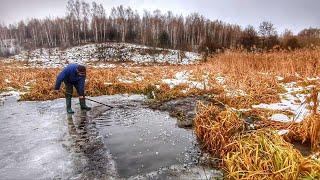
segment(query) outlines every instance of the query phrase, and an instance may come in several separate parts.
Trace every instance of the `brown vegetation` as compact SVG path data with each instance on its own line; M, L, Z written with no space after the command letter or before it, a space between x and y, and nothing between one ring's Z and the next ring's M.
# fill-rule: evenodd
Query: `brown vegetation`
M182 66L167 65L163 66L154 66L120 67L108 69L96 69L88 68L88 81L86 87L86 94L93 96L121 93L143 93L160 101L164 101L180 97L201 94L209 94L226 105L226 109L220 109L212 105L204 105L200 103L195 121L195 132L204 149L222 160L221 164L227 173L227 177L231 179L245 178L250 179L286 179L309 178L319 178L320 168L319 162L310 158L305 158L288 143L284 139L290 142L298 140L304 142L311 142L314 152L319 149L319 139L320 118L318 114L314 114L308 117L301 123L288 123L272 122L267 119L276 111L253 109L242 114L238 113L237 108L249 108L254 104L279 102L279 93L285 92L279 83L286 82L299 82L305 86L317 83L306 79L308 77L314 77L320 75L320 50L312 50L280 51L264 53L251 53L232 51L217 55L206 62L194 65ZM26 100L45 100L64 96L62 92L58 94L54 94L52 89L57 75L61 69L19 68L20 64L8 64L2 63L0 67L0 91L10 87L27 92L21 99ZM192 88L183 93L182 90L187 90L189 86L184 84L171 88L161 80L174 78L175 74L182 71L190 72L190 80L202 82L206 79L208 82L203 90ZM248 127L241 116L255 116L260 120L257 124L258 131L248 131ZM277 135L273 130L289 129L289 134L284 137ZM131 84L124 82L120 79L131 80ZM224 82L216 81L220 77L224 77ZM277 80L276 76L284 77L282 81ZM310 99L315 101L315 95Z
M279 98L278 93L283 92L283 88L279 84L275 77L277 75L283 76L287 80L294 81L316 76L320 73L319 63L320 55L320 50L297 50L295 51L281 51L265 53L250 53L235 51L226 52L218 55L212 58L207 62L195 65L181 66L173 66L169 65L161 66L156 66L120 67L108 69L94 69L89 67L88 80L86 87L86 94L92 96L121 93L141 93L147 91L152 86L159 85L162 89L154 92L164 92L156 95L161 99L168 99L186 95L180 91L186 89L186 85L180 85L172 89L168 88L161 80L173 78L177 72L186 71L191 72L190 80L202 82L205 80L204 74L208 74L208 82L203 90L197 89L189 89L189 94L210 93L214 93L215 97L224 103L232 107L239 108L247 108L254 104L278 102ZM32 87L22 98L26 100L45 100L63 96L63 94L57 95L53 95L52 88L59 70L60 69L19 68L20 64L8 64L2 63L0 69L1 77L0 90L4 90L7 87L12 87L25 92L25 85ZM218 77L223 77L225 81L222 85L215 79ZM124 83L118 79L124 79L131 80L133 83ZM7 78L11 83L3 82ZM142 80L135 80L137 76Z

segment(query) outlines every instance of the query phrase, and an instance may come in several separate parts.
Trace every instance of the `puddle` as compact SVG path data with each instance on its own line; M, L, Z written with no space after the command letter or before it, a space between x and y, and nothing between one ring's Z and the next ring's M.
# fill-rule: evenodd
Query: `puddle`
M296 141L292 143L294 147L295 148L299 151L300 151L301 154L306 157L312 154L311 148L311 144L310 143L306 143L302 144L301 142Z
M121 177L127 178L135 175L148 173L166 167L179 164L186 166L190 166L196 164L198 160L198 149L196 145L196 140L192 130L182 129L177 127L175 118L170 117L168 113L164 112L156 111L147 108L136 102L132 102L128 101L119 108L119 104L115 104L116 108L110 110L105 112L100 116L94 119L95 122L100 134L104 137L104 141L111 153L117 165L118 173Z
M176 117L178 119L177 123L179 127L184 128L192 128L193 124L193 121L196 115L196 113L197 103L200 101L205 104L214 104L223 109L224 105L217 101L216 101L212 98L211 98L207 95L202 95L204 96L200 96L186 97L177 99L165 102L153 102L149 103L149 106L153 109L159 110L162 111L169 112L172 117Z

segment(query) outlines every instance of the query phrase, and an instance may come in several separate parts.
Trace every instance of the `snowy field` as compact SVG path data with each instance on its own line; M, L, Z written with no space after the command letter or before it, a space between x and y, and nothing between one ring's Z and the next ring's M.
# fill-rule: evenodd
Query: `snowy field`
M45 48L37 49L33 51L23 51L19 54L11 57L9 61L28 61L30 67L41 67L52 68L64 66L69 63L77 63L84 64L95 67L117 67L116 63L131 62L135 64L161 63L176 64L190 64L195 63L201 59L201 55L194 52L188 52L176 50L157 48L125 43L105 43L101 44L91 44L69 48L64 50L57 48L53 48L49 49Z

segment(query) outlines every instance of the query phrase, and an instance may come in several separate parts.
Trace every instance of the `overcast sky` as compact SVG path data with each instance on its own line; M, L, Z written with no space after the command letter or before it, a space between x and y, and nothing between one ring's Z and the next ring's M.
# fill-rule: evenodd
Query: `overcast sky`
M105 0L95 0L99 3L102 3L107 11L108 13L112 7L120 5L129 6L133 9L137 10L141 13L145 9L151 11L159 9L163 12L170 10L175 14L179 14L186 15L195 12L197 12L212 20L221 20L230 23L238 24L244 27L250 24L256 27L263 21L270 21L274 23L279 33L281 33L287 28L296 33L305 28L312 27L320 27L320 0L187 0ZM6 24L18 22L20 20L30 18L32 17L41 18L48 16L54 17L59 16L64 16L66 4L68 0L0 0L0 22ZM92 2L92 0L87 0L87 2Z

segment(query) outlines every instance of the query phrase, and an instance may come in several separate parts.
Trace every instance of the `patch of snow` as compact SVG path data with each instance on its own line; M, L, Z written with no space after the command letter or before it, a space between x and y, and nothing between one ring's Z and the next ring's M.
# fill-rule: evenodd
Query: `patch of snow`
M276 78L279 82L280 81L284 80L284 77L278 76L276 76Z
M287 115L281 114L273 114L270 119L274 121L283 122L290 122L291 121Z
M8 79L3 80L6 82L4 83L10 83L12 82Z
M104 85L112 85L114 83L106 82L105 81Z
M183 83L183 82L176 79L163 79L162 82L166 84L168 84L171 89L180 84Z
M313 81L320 80L320 77L307 77L308 82L309 81Z
M202 81L204 82L196 81L191 81L189 80L190 76L191 73L187 71L176 72L174 79L163 79L162 82L166 84L168 84L171 89L181 84L188 84L189 88L188 89L183 91L184 93L188 91L190 88L203 89L207 86L208 82L207 81L209 80Z
M119 78L118 81L124 83L130 84L134 83L134 81L125 79L123 78Z
M139 74L132 73L130 77L118 77L118 81L124 83L130 84L136 82L140 82L144 80L144 77L137 75Z
M280 135L281 135L281 136L289 133L289 130L285 129L284 130L280 130L276 132Z
M244 91L240 89L231 91L226 89L225 88L226 92L226 95L230 97L236 97L243 96L247 96L247 93Z
M178 80L183 81L187 81L189 79L190 73L191 72L185 71L180 71L182 72L178 72L175 74L175 78Z
M215 78L217 82L221 85L224 85L226 81L224 77L220 76L218 76Z
M307 96L306 94L299 94L300 91L311 89L311 86L305 87L299 87L296 82L292 82L283 84L282 85L285 89L288 92L281 94L280 93L281 101L280 103L264 104L254 105L251 107L256 108L275 110L281 110L285 111L286 110L291 111L295 115L292 119L286 118L282 115L282 120L279 120L280 116L276 115L270 119L277 121L278 120L284 122L294 121L295 122L299 122L303 121L304 117L310 113L310 112L307 108L307 104L305 103Z
M315 153L311 155L311 159L318 161L320 160L320 153L318 152L316 153Z
M138 76L137 77L136 76L134 80L137 81L143 81L144 79L144 77Z
M109 69L114 68L119 67L117 65L113 64L106 64L92 65L89 64L90 67L97 68L111 68Z
M0 99L1 97L4 101L5 97L10 96L15 97L19 99L20 95L24 93L21 93L21 92L14 90L10 90L12 91L2 92L0 95Z

